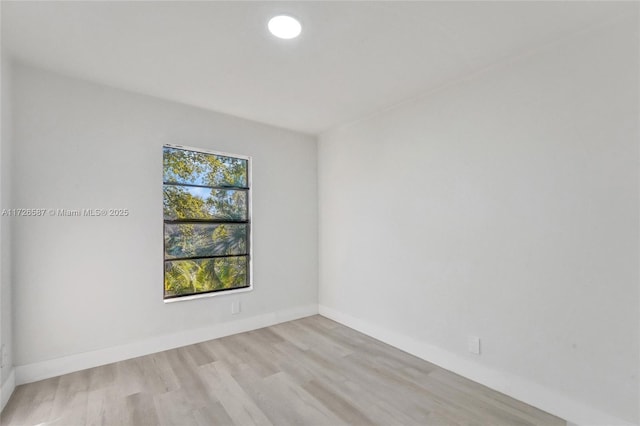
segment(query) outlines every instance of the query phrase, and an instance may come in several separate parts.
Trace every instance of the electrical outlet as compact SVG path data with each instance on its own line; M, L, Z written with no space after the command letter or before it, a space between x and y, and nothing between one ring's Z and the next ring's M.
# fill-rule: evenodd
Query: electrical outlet
M231 313L233 314L237 314L241 312L241 308L240 303L239 301L235 301L231 303Z
M471 353L475 354L480 355L480 338L475 336L468 336L468 351Z

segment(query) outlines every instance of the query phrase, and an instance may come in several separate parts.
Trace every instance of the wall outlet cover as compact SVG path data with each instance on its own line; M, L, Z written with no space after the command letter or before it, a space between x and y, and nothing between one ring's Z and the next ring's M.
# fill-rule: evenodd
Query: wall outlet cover
M475 354L480 355L480 338L475 336L469 336L468 339L468 351L471 353Z

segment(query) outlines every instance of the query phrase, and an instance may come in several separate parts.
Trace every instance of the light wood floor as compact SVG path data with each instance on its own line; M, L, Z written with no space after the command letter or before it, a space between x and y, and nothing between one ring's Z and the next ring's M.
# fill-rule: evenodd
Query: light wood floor
M562 420L428 363L320 316L315 316L283 324L61 376L17 387L0 418L1 426L18 425L242 425L422 425L566 425Z

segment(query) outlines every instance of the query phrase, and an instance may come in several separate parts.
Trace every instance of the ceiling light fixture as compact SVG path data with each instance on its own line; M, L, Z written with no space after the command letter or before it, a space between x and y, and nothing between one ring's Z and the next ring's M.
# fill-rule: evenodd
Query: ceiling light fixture
M301 25L299 21L294 18L290 16L284 15L280 15L274 17L269 20L268 24L268 28L271 33L275 36L279 38L286 39L292 39L298 36L301 32Z

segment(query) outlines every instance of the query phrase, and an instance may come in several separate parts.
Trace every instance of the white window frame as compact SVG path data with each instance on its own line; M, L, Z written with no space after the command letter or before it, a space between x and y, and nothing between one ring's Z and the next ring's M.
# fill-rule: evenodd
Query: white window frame
M252 192L253 188L252 181L252 157L240 154L236 154L220 151L186 146L174 144L164 144L163 148L171 148L191 151L201 153L242 159L247 161L247 186L248 210L247 214L249 229L249 237L248 241L249 247L248 256L248 274L249 286L235 289L214 291L210 292L165 298L164 265L165 260L164 245L164 213L163 216L163 243L162 264L163 270L162 293L162 297L165 304L207 298L232 295L240 293L250 292L254 289L253 252L253 225ZM162 182L164 186L164 161L162 161Z

